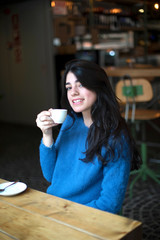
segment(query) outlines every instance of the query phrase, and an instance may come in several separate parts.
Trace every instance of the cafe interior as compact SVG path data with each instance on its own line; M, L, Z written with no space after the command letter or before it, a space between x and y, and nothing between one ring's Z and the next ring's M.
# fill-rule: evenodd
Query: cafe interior
M142 222L142 240L156 240L160 239L160 138L160 0L71 0L65 1L57 0L53 1L47 0L5 0L0 2L0 133L0 178L6 181L14 181L18 180L25 183L30 188L40 191L45 192L48 185L41 172L39 161L39 146L41 139L41 133L35 122L37 114L45 109L54 108L60 108L61 88L61 79L66 61L74 59L85 59L99 64L106 72L111 83L112 87L120 101L121 111L133 135L142 158L142 165L140 170L131 173L121 215L127 218ZM56 137L60 128L56 127L52 131ZM119 238L98 238L102 239L121 239ZM127 239L137 239L135 238L123 238Z

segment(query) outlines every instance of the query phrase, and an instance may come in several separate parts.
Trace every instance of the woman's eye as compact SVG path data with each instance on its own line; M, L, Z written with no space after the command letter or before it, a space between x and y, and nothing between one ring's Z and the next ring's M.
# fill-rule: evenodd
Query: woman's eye
M79 87L83 87L83 85L81 84L79 84Z
M71 89L71 87L66 87L66 89L67 91Z

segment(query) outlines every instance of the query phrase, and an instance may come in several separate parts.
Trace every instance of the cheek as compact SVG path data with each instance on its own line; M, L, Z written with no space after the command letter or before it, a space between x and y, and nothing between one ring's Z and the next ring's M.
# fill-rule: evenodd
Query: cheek
M67 98L70 104L70 95L68 91L67 93Z
M67 98L69 101L69 92L67 90Z
M92 103L96 103L95 102L97 98L97 97L96 93L89 92L87 95L88 100Z

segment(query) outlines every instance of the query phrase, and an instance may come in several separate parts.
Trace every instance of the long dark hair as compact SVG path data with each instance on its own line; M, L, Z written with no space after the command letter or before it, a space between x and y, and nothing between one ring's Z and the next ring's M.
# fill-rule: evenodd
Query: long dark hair
M122 132L128 139L131 149L132 154L131 169L138 169L140 161L140 157L136 148L134 141L131 136L128 130L127 125L125 121L121 116L118 102L115 94L112 88L107 75L106 72L95 63L90 61L82 60L72 60L65 65L65 70L62 79L63 86L62 87L62 97L61 101L62 107L68 109L68 113L74 120L74 114L81 115L78 113L74 113L68 101L66 87L65 89L66 77L68 72L72 72L76 76L78 80L82 85L84 87L90 90L95 92L97 95L97 100L93 105L91 111L91 116L93 122L89 129L88 135L86 143L87 149L85 153L85 157L82 161L88 162L92 161L94 156L97 155L98 159L105 165L107 164L106 160L101 156L102 147L105 147L110 156L114 156L114 148L117 144L122 144L121 137ZM111 144L109 144L109 139L112 138Z

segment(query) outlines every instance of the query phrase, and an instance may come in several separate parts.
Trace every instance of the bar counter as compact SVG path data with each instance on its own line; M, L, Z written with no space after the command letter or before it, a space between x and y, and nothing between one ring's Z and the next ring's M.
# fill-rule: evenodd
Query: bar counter
M151 67L145 68L129 67L105 67L102 69L104 69L109 77L122 77L127 74L131 76L133 78L149 78L160 77L160 67Z

